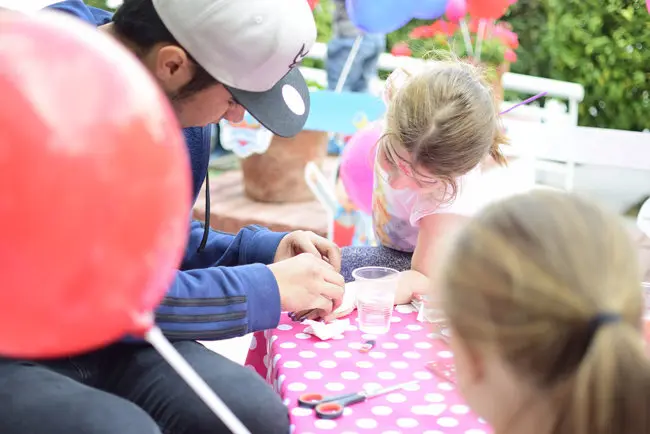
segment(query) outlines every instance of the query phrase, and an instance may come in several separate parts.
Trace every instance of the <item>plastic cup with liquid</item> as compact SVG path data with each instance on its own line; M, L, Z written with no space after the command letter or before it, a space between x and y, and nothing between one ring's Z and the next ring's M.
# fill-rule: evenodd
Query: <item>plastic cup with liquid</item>
M369 266L356 269L351 273L356 283L356 304L358 312L359 328L362 332L377 335L384 334L389 331L397 288L399 273L398 271L390 268Z

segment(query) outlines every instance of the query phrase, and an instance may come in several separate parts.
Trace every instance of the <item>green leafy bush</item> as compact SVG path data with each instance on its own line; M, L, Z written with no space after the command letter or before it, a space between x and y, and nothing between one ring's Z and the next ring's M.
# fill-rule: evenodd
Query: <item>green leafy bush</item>
M108 7L106 3L107 3L106 0L85 0L85 3L90 6L95 7L106 10L112 10L114 9Z
M547 32L547 15L546 6L547 0L519 0L514 6L511 6L504 20L510 23L514 31L518 34L520 45L517 51L518 59L516 63L511 66L512 72L543 77L550 77L550 60L549 53L540 46L540 42L545 36Z
M540 39L540 45L548 57L550 69L547 74L551 78L581 83L585 88L585 98L580 108L580 123L584 125L631 130L642 130L650 127L650 19L643 0L546 0L547 30Z

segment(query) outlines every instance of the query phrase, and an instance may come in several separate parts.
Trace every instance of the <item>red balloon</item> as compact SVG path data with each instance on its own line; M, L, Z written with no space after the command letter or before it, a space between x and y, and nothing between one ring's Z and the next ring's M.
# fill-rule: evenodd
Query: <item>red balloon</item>
M0 355L30 358L66 356L90 350L142 329L142 318L148 316L164 296L179 264L187 236L191 197L189 162L181 131L168 101L138 61L112 39L93 28L59 13L45 12L36 17L0 11L0 268Z
M505 13L510 5L514 3L512 0L466 0L468 13L472 18L496 20L502 17Z

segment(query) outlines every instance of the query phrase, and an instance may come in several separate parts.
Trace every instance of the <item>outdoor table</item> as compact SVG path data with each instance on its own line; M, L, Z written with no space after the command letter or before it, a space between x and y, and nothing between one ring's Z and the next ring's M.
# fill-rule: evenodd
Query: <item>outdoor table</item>
M472 413L459 394L454 383L442 375L436 375L427 369L427 363L434 361L449 365L453 356L445 342L434 337L429 324L417 322L417 315L410 306L398 306L393 315L389 333L378 337L364 334L357 328L356 311L349 316L350 325L344 335L326 341L302 332L307 326L291 321L284 313L278 329L255 333L253 338L246 365L264 377L282 397L289 410L293 434L311 434L328 432L337 434L370 433L394 434L405 433L444 434L485 434L493 432L484 421ZM376 397L346 408L343 416L337 420L318 419L312 409L298 407L297 398L306 391L328 395L357 392L417 380L421 381L404 389ZM376 341L375 347L367 353L359 351L363 343L372 339Z

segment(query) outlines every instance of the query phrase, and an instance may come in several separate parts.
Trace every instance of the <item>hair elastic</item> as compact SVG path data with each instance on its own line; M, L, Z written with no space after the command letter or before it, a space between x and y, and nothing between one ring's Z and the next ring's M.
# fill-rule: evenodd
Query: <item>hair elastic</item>
M601 312L597 314L590 320L588 328L591 338L599 328L604 325L612 323L619 323L622 319L621 315L616 313Z

